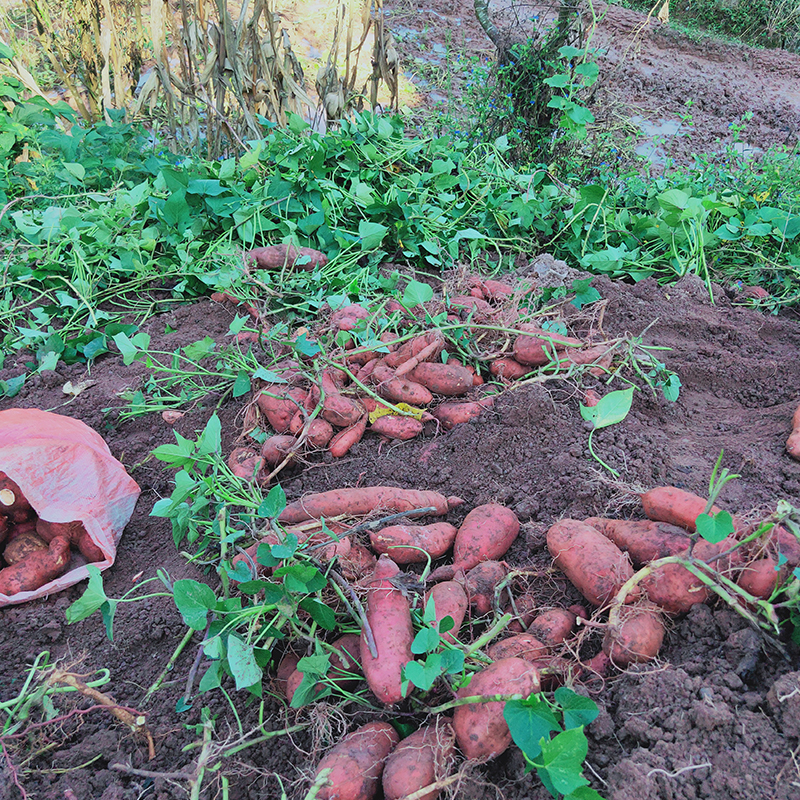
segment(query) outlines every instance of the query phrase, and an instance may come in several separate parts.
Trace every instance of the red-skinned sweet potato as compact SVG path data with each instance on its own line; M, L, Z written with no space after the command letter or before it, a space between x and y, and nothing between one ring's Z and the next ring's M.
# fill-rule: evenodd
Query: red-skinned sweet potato
M509 604L504 610L504 613L511 613L515 618L511 620L507 628L509 633L518 633L525 632L535 617L538 603L535 593L529 592L513 598L513 605Z
M633 606L622 608L619 626L608 626L603 642L603 650L615 666L624 668L633 663L643 663L656 658L662 644L665 632L661 610L652 604L642 603Z
M36 534L47 543L58 537L65 537L78 549L88 562L94 563L104 560L105 556L101 549L95 544L82 522L77 520L65 523L53 523L38 517L36 521Z
M485 300L469 295L460 295L449 298L449 305L455 309L464 309L470 311L474 311L479 315L491 314L494 310L490 304Z
M362 516L379 509L388 512L407 512L419 508L431 507L435 510L427 513L434 515L445 515L451 509L463 503L462 499L455 497L447 498L437 492L418 490L412 490L383 486L377 487L338 489L309 495L288 505L278 518L283 523L298 523L306 520L347 514L351 516Z
M551 527L547 534L547 545L555 563L588 601L596 606L601 606L610 601L633 574L630 562L624 553L612 542L596 529L577 520L563 519Z
M549 646L555 646L563 643L571 634L576 622L576 615L571 611L560 608L553 608L542 612L533 619L528 628L528 632L532 634Z
M444 364L440 363L424 362L417 365L409 374L409 378L413 381L421 384L433 392L447 396L459 396L467 393L473 387L473 374L464 367L453 363Z
M278 692L288 700L291 701L291 696L289 696L287 688L290 676L296 671L300 656L290 650L283 655L278 665L274 682L276 691Z
M392 403L404 402L415 407L429 406L433 399L431 392L423 385L402 377L398 377L392 369L383 365L376 365L369 376L371 383L375 384L379 394Z
M372 800L376 795L386 759L399 740L399 735L388 722L373 722L365 725L346 736L323 757L317 767L316 775L320 775L323 770L330 769L330 773L325 783L316 795L317 800Z
M322 448L328 445L334 434L334 430L330 423L322 419L314 419L309 423L307 441L309 445L315 448Z
M548 655L549 647L530 633L519 633L493 643L486 651L487 655L495 661L505 658L521 658L532 663L538 663Z
M28 591L32 591L40 587L63 574L69 564L71 558L68 539L64 537L57 537L50 542L47 550L39 550L30 552L21 560L15 564L0 570L0 594L9 596Z
M507 381L519 380L531 372L531 366L522 364L512 357L504 357L493 360L490 366L490 372L492 375Z
M297 387L289 387L285 384L267 384L257 396L257 405L266 418L273 429L279 434L285 434L289 429L293 418L302 404L306 401L308 394L307 390Z
M544 366L552 361L554 349L559 352L568 347L578 347L584 344L581 340L565 336L530 325L519 325L520 329L526 331L515 339L513 350L513 357L519 363L532 366Z
M382 416L375 420L370 427L371 431L391 439L395 439L403 441L409 440L421 434L424 426L420 420L412 417L391 414Z
M737 579L738 585L744 590L754 597L766 600L771 596L777 585L780 571L776 560L770 557L765 557L751 562L743 568Z
M466 574L465 589L471 606L477 616L482 616L491 612L494 604L495 589L498 583L508 574L505 564L494 560L486 560L476 565Z
M6 540L11 524L7 516L0 514L0 545Z
M451 580L458 570L468 571L483 561L496 560L505 554L519 533L519 521L513 511L497 503L489 503L475 508L466 516L456 536L454 544L454 564L440 567L431 574L429 580Z
M455 736L450 719L437 717L431 725L420 728L401 741L389 756L385 764L382 780L384 800L399 800L447 777L451 772L455 758ZM441 792L435 789L420 796L417 800L435 800Z
M6 473L0 471L0 513L9 518L11 522L20 523L27 521L34 513L32 508L23 494L18 484L8 477Z
M352 330L358 326L359 322L368 319L370 315L369 311L359 304L351 304L334 311L330 318L331 327L335 328L341 331L348 331Z
M445 430L450 430L459 424L465 423L477 418L486 410L491 408L496 400L495 396L491 395L477 401L467 402L445 402L436 407L433 411L433 415L441 424Z
M340 637L331 644L334 651L330 654L331 667L327 677L339 686L346 689L351 688L357 683L357 679L353 679L352 674L362 674L360 663L360 635L351 633Z
M3 557L9 566L14 565L26 557L28 553L48 549L48 543L33 531L28 530L14 537L6 546L3 552Z
M328 450L334 458L342 457L356 444L362 439L367 427L368 418L367 414L363 414L361 418L354 424L334 435L330 441L328 446Z
M263 463L263 458L256 451L251 448L245 447L238 447L233 450L228 459L228 466L232 473L243 480L253 480L257 474L262 469Z
M406 664L414 658L410 648L414 638L409 602L401 590L391 580L401 574L398 566L384 554L379 559L368 585L366 604L366 615L371 628L377 650L377 658L372 657L366 637L362 632L360 652L362 667L369 687L378 699L386 705L393 705L403 699L407 693L402 691L402 671Z
M511 735L503 714L505 703L500 701L484 703L476 703L457 707L454 712L453 726L460 749L468 759L488 760L502 754L512 742ZM519 694L525 697L540 690L539 672L531 663L519 658L506 658L498 660L473 676L468 686L458 689L458 697L486 696Z
M294 436L277 434L264 441L261 450L261 455L264 461L269 465L273 467L283 462L296 446L297 440ZM296 461L296 455L292 460Z
M683 528L691 532L696 532L696 518L705 511L707 501L703 498L681 489L673 487L657 487L641 495L641 500L644 512L649 519L669 523ZM711 510L712 515L717 513L721 510L715 505Z
M800 406L798 406L794 412L792 419L792 432L786 442L786 451L794 460L800 460Z
M595 528L605 535L624 552L629 554L634 565L642 565L654 560L685 552L691 541L685 529L668 523L649 520L639 521L619 520L593 517L586 519L585 523Z
M453 544L457 531L457 527L445 522L441 522L425 526L420 526L404 524L392 525L370 533L370 540L373 551L378 554L386 554L398 564L417 563L425 563L427 559L426 553L434 560L445 554Z
M312 271L317 268L322 268L329 262L326 255L314 249L306 247L299 247L289 244L275 244L249 250L244 255L245 263L258 269L273 270L280 270L286 267L291 268L296 267L305 271Z
M445 617L450 616L454 624L452 629L442 634L442 638L452 643L457 639L459 631L465 617L469 603L464 587L456 581L446 581L433 585L425 596L425 606L432 598L434 605L436 623L440 623Z
M415 357L423 350L434 342L441 339L441 334L437 331L432 331L428 333L414 338L398 346L394 351L383 357L385 365L392 368L396 368L411 358ZM382 341L391 343L392 339L384 340L382 336ZM394 340L399 337L389 334Z
M348 552L340 556L339 561L339 566L345 578L352 583L359 583L371 576L376 566L376 558L367 548L362 545L355 543L351 543L350 548Z
M324 372L321 379L322 388L325 393L323 404L322 417L331 424L340 427L348 427L357 423L365 411L360 403L341 394L340 389L331 374Z

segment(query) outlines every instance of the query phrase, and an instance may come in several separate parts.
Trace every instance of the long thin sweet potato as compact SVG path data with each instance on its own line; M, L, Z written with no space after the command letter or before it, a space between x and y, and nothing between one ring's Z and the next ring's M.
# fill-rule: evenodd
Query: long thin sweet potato
M279 518L282 522L293 523L345 514L352 516L362 516L379 509L388 513L411 511L418 508L431 507L435 509L431 514L443 516L451 509L462 504L463 500L456 497L447 498L437 492L382 486L365 488L338 489L307 496L288 505Z
M798 406L793 415L792 420L792 432L786 442L786 451L794 460L800 460L800 406Z
M35 590L64 573L71 560L69 542L66 537L57 537L50 542L47 550L39 550L30 552L23 558L15 564L0 570L0 594L10 596L22 592Z
M516 361L522 364L534 366L543 366L551 362L554 349L560 351L568 347L578 347L584 344L581 340L544 330L535 326L526 324L518 326L525 332L516 338L513 349L513 356Z
M414 658L411 649L414 636L409 602L392 580L400 574L399 566L383 554L378 561L368 586L366 605L366 616L371 628L377 651L377 659L371 654L366 634L362 632L360 653L363 670L370 689L383 704L390 705L400 702L408 693L402 691L402 671L405 665Z
M456 581L446 581L433 585L425 596L425 607L432 598L434 605L436 621L438 625L445 617L450 616L454 623L453 628L442 634L442 638L452 643L458 636L459 631L465 617L469 603L464 587Z
M654 560L685 552L689 546L690 539L685 529L668 523L649 520L641 521L629 521L593 517L586 519L585 523L597 529L617 545L623 552L627 552L635 565L639 566Z
M356 444L362 439L367 427L368 418L368 414L363 414L357 422L333 436L328 445L328 449L332 456L337 458L342 457Z

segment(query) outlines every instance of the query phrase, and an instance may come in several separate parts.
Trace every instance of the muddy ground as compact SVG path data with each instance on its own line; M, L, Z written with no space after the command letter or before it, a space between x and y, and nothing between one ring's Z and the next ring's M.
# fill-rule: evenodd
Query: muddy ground
M700 282L689 279L665 289L648 280L631 288L599 278L594 283L607 303L603 325L607 335L638 334L651 323L644 342L672 348L662 356L684 383L680 398L674 405L645 391L636 393L631 414L622 424L597 433L595 448L622 473L619 481L610 481L588 454L577 386L558 380L512 390L478 420L445 433L386 448L370 436L335 464L321 457L283 483L290 500L310 491L350 485L387 483L460 495L468 508L494 499L513 508L523 522L523 534L507 556L510 563L535 566L542 578L534 584L543 604L574 602L579 596L550 565L542 538L555 519L603 514L641 515L634 491L668 483L702 493L717 455L724 447L726 465L742 476L726 488L720 502L738 511L773 507L779 498L800 503L800 465L784 454L788 422L800 396L800 324L793 313L771 317L733 304L720 288L713 306ZM672 623L658 662L588 688L603 710L589 730L588 775L607 800L788 800L800 794L800 659L791 644L785 661L727 607L702 605ZM166 686L146 704L142 699L185 632L172 602L161 597L119 608L113 644L107 640L99 615L68 627L63 611L84 590L80 585L48 599L0 610L0 703L18 692L27 665L43 649L86 674L108 667L112 681L104 688L122 704L145 712L155 740L155 759L148 762L146 744L99 709L6 741L0 777L0 799L22 798L13 774L30 798L177 798L187 796L186 779L130 775L113 765L160 773L193 773L196 751L182 752L200 737L195 728L205 705L216 715L215 736L222 743L236 740L236 722L219 691L196 697L190 711L175 711L199 644L199 636L178 660ZM162 567L174 577L204 577L177 553L167 524L148 515L154 501L170 492L170 474L147 455L156 446L173 440L172 429L157 415L118 422L119 392L135 381L137 371L106 355L91 370L96 384L65 406L62 384L85 377L79 365L33 379L13 401L15 406L51 409L82 419L101 433L144 490L105 582L109 596L120 597L141 572L147 577ZM231 799L280 797L282 784L289 798L301 798L308 786L304 778L320 747L319 733L343 722L330 707L318 706L298 717L316 723L313 729L247 749L223 768ZM492 764L474 770L458 789L458 798L545 798L547 794L513 749ZM222 340L231 318L227 310L206 300L152 319L146 326L155 347L183 345L207 334ZM190 437L202 428L215 402L213 398L178 421L177 430ZM266 705L265 729L274 731L297 717L271 698ZM236 431L239 400L220 407L226 431ZM202 796L220 796L220 775L209 775ZM244 710L241 723L246 732L257 726L257 706ZM580 655L588 657L599 649L599 638L586 637ZM63 714L76 706L66 699L57 701ZM450 515L457 524L464 510Z

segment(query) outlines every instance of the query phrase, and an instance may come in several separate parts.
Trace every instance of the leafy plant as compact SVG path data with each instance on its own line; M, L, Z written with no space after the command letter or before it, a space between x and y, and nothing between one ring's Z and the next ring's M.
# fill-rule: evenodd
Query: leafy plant
M595 453L592 443L595 431L623 421L629 413L632 403L634 387L623 390L613 391L603 396L595 406L580 405L580 410L582 417L593 425L588 438L588 446L593 458L615 476L619 478L619 472L608 465Z

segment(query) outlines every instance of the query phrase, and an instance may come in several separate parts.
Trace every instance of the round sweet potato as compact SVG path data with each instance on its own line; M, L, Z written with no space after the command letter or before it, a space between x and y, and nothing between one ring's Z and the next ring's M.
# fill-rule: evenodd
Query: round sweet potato
M577 520L562 519L550 528L547 534L547 545L555 563L588 601L596 606L601 606L610 601L623 585L634 574L630 562L625 554L612 542L596 529ZM636 598L632 592L631 600Z
M553 608L541 613L534 618L527 629L548 645L553 646L561 644L569 637L576 623L576 615L572 611L559 608Z
M449 523L443 522L424 526L408 525L404 524L394 525L370 533L370 540L373 551L378 554L386 554L398 564L415 563L425 563L427 559L426 553L433 559L437 559L446 553L452 545L458 529Z
M744 590L754 597L766 600L771 596L777 585L780 570L776 560L770 557L766 557L754 561L744 567L737 579L737 584Z
M272 467L276 466L284 461L297 443L297 439L293 436L277 434L266 439L263 444L261 450L261 455L264 461ZM296 455L291 458L292 464L296 459Z
M380 417L370 426L370 430L391 439L397 439L403 441L414 438L423 432L423 425L421 421L412 417L403 417L395 415L385 415Z
M3 552L3 557L9 566L17 563L27 556L29 553L48 549L48 543L39 536L34 531L26 531L21 534L16 536L5 548Z
M652 660L658 655L665 632L661 611L653 604L643 604L622 608L620 624L615 627L609 626L603 641L603 650L615 666L623 668L632 663L640 663Z
M312 447L319 448L325 447L330 441L334 434L334 430L331 424L325 420L321 419L314 419L309 424L307 441Z
M496 661L506 658L520 658L533 663L537 663L548 655L548 647L530 633L520 633L494 643L485 651L489 657Z
M444 718L437 718L433 724L420 728L401 741L387 759L384 769L382 781L385 800L398 800L421 789L447 777L452 769L455 758L455 738L451 720ZM440 790L432 790L419 798L419 800L433 800L440 795Z
M503 753L511 743L512 738L503 714L505 703L501 701L468 704L454 709L453 726L460 749L468 759L489 760ZM473 676L469 685L458 690L458 697L505 695L519 695L526 697L540 690L539 673L533 665L521 658L504 658L495 662Z
M232 473L241 479L250 481L254 479L263 466L263 459L255 450L245 447L234 448L229 457L227 464Z
M316 776L326 769L331 769L326 782L316 796L317 800L371 800L376 795L386 759L398 742L399 736L392 726L385 722L373 722L365 725L346 736L323 757L317 767Z
M482 616L490 613L494 605L495 587L507 574L506 566L500 562L492 560L482 562L471 569L466 575L465 588L470 604L474 608L476 616Z

